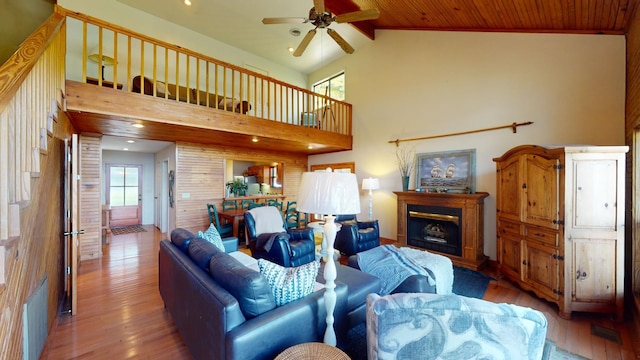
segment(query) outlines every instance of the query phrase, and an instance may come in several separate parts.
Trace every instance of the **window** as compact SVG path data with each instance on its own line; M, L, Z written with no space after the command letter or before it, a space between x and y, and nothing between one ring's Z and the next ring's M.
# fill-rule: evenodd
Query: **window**
M341 71L340 73L319 82L313 85L313 92L322 95L326 95L332 98L339 100L345 100L345 73Z
M112 166L110 169L109 196L110 206L137 206L139 201L138 195L139 193L139 169L137 166L133 167L121 166Z

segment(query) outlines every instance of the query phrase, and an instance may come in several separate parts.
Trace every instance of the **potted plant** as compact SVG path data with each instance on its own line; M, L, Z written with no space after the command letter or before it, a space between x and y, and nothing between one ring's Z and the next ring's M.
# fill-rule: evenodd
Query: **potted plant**
M402 188L404 192L408 191L409 181L410 177L415 165L414 159L415 155L413 149L403 148L398 147L396 150L396 155L397 163L401 177L402 181Z
M242 180L244 179L234 179L234 180L227 182L226 185L227 189L235 196L242 196L246 195L246 192L248 188L248 185Z

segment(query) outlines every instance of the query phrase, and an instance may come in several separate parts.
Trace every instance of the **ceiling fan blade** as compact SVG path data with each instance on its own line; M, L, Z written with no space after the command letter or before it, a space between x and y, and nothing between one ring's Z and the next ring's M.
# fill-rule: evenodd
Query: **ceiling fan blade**
M331 36L342 49L345 53L351 54L354 52L354 48L349 44L335 31L331 29L327 29L327 33Z
M293 54L293 56L297 57L301 56L315 35L316 33L316 29L314 28L307 33Z
M379 18L379 9L375 8L365 10L346 13L335 17L335 21L339 23L347 23L366 20L371 20Z
M316 13L321 14L325 12L324 0L313 0L314 6Z
M308 19L299 17L281 17L277 18L263 18L262 23L265 24L275 24L294 23L304 23L308 22Z

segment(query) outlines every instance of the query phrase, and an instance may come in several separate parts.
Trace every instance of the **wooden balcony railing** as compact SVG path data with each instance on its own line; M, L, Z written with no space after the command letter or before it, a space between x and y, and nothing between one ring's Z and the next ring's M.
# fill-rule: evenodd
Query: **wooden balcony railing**
M352 132L352 108L350 104L294 86L247 69L237 66L113 25L92 17L68 11L58 7L58 11L67 16L67 79L111 87L125 91L135 91L195 105L231 110L255 117L294 125L311 127L330 132L350 136Z

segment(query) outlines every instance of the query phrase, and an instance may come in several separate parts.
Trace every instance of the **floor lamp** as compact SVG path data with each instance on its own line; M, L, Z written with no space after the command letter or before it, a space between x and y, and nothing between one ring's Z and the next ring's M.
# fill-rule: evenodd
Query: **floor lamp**
M113 54L114 54L113 46L107 45L102 45L102 52L100 51L100 47L95 48L87 57L90 60L97 63L101 65L101 80L105 81L104 77L104 73L105 65L112 66L116 64L116 61Z
M337 276L334 258L334 244L336 233L335 215L356 214L360 212L358 181L354 173L331 172L329 168L326 172L306 172L302 174L297 200L297 207L300 212L325 215L324 234L327 251L327 260L324 267L325 289L324 296L327 316L326 320L327 326L324 338L324 343L334 346L337 344L335 331L333 326L334 322L334 311L336 303L335 280Z
M365 190L369 190L369 219L373 221L372 199L372 190L376 190L379 189L379 180L376 178L372 178L370 177L366 179L363 179L362 184L362 189Z

